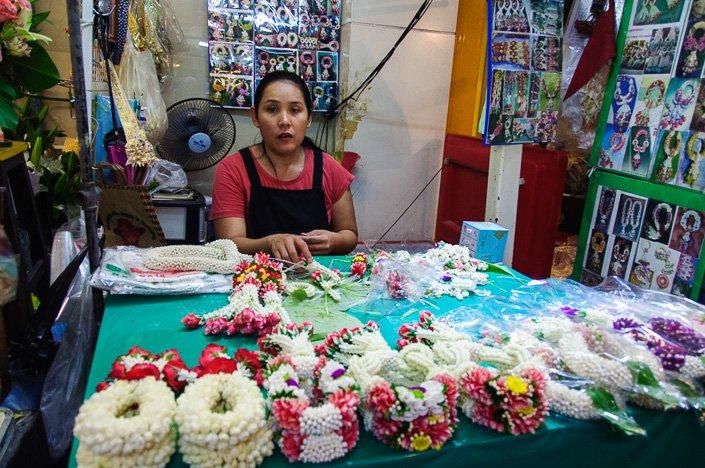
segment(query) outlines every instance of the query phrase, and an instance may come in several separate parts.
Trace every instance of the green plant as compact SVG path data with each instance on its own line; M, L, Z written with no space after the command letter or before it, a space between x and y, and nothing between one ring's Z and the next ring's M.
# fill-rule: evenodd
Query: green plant
M0 0L0 129L15 131L20 120L16 100L29 93L38 93L55 85L60 81L58 70L48 53L40 43L52 41L49 37L39 34L37 27L47 19L49 12L34 13L31 5L37 0Z

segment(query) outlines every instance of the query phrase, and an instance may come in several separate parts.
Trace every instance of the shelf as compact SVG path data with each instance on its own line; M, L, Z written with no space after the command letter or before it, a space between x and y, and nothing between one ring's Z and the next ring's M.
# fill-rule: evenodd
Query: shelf
M0 162L7 160L23 152L29 148L26 142L21 142L13 141L12 146L8 147L0 147Z

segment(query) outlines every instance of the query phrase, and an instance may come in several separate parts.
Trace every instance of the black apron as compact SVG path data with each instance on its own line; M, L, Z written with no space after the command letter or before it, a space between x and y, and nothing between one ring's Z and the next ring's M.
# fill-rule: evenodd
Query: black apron
M321 151L314 151L313 183L311 189L299 190L292 190L263 187L256 169L254 159L249 148L245 148L240 150L248 175L251 186L249 203L246 216L247 238L256 239L278 233L299 234L316 229L329 230L329 225L323 187L323 155Z

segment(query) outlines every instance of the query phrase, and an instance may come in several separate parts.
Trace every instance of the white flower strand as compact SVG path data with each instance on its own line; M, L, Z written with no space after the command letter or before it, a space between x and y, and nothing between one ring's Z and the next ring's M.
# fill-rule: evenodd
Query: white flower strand
M272 434L266 423L265 416L265 401L256 384L238 372L231 374L206 375L187 387L177 402L176 419L180 434L180 446L185 462L195 466L244 466L253 467L259 464L273 452ZM220 412L213 409L220 404L225 404L225 410Z
M202 271L211 273L230 274L235 272L236 265L244 260L252 260L251 256L239 252L236 245L230 239L220 239L202 246L194 245L183 245L160 247L153 248L148 250L143 260L143 264L149 269L161 271Z
M114 460L116 465L129 466L165 466L175 450L175 440L172 423L176 406L173 393L165 383L151 377L136 381L119 380L101 392L95 394L81 406L76 421L74 432L80 443L77 458L78 466L103 466L105 460ZM132 411L136 414L128 415Z

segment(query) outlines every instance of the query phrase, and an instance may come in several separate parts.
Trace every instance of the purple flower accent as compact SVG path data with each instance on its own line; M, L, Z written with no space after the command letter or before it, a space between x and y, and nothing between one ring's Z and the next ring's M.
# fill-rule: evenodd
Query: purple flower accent
M638 328L642 326L642 325L632 319L628 318L620 318L613 322L613 328L616 330L621 330Z
M299 386L298 382L294 379L291 378L286 380L286 385L294 387L299 388Z
M331 377L334 379L336 379L344 375L345 373L345 369L343 368L339 368L337 369L331 373Z
M651 319L649 323L652 329L667 341L682 348L685 354L695 356L699 356L705 353L705 337L691 327L687 326L676 320L658 317Z
M441 279L444 282L450 282L452 279L453 278L449 275L446 274L442 276Z
M567 306L565 306L560 309L563 314L569 317L574 317L578 314L579 309Z
M426 390L423 386L416 386L414 387L410 387L410 390L418 390L425 394Z

